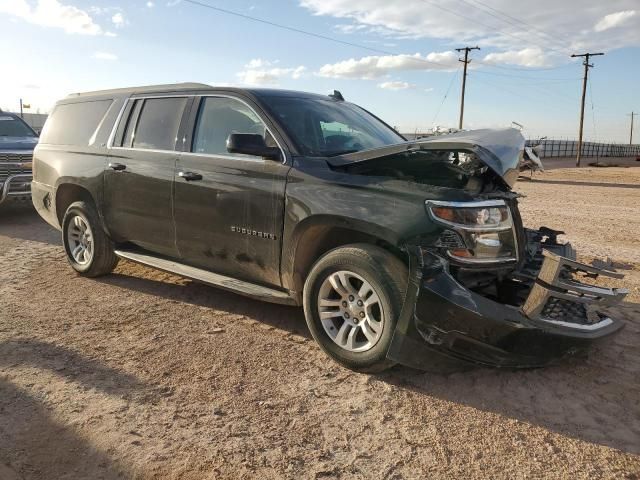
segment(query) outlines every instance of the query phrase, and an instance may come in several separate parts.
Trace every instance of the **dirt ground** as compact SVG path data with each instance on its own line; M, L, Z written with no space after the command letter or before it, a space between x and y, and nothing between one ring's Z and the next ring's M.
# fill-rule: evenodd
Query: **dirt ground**
M379 479L466 478L527 479L531 478L640 479L640 168L579 169L555 170L519 183L524 218L529 225L562 228L586 257L608 256L629 275L622 283L632 291L628 302L611 312L627 322L624 332L593 349L587 358L575 358L553 367L524 371L477 369L446 374L398 368L378 376L355 374L334 364L311 341L300 309L260 303L123 261L113 275L97 280L80 279L66 264L57 234L27 207L0 208L0 480L126 478L199 479L230 478L374 478Z

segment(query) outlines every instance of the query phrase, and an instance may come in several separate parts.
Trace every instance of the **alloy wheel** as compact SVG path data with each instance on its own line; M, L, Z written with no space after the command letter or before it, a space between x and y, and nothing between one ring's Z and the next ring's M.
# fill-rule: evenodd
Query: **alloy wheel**
M85 265L91 262L94 250L93 245L93 235L90 227L87 221L82 216L76 215L68 222L67 233L67 237L70 253L74 261L80 265Z
M341 270L330 274L321 285L318 295L318 311L323 328L329 337L340 347L351 352L363 352L372 349L380 338L383 331L385 318L380 298L371 284L358 274L349 271Z

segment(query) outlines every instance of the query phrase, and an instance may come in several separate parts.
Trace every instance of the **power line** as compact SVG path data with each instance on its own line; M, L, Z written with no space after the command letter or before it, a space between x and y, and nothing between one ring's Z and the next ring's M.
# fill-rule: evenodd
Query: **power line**
M501 93L508 93L521 100L528 100L540 107L540 98L535 96L535 98L521 91L516 91L508 88L503 85L498 85L476 77L474 81L482 83L492 88ZM565 112L565 110L560 108L557 104L553 103L545 105L545 108L555 110L559 112ZM469 75L475 76L475 72Z
M582 80L582 77L578 77L570 79L560 80L561 79L547 81L547 78L540 78L521 76L517 76L502 74L498 74L491 72L472 70L473 76L480 75L498 75L502 77L511 77L535 80L538 82L518 82L518 86L525 86L536 89L546 95L552 95L562 99L568 102L575 102L577 98L557 91L545 88L549 84L572 82ZM604 105L594 105L594 108L598 109L601 115L618 115L620 110Z
M536 26L529 23L521 19L512 16L499 9L493 7L484 3L479 0L471 0L475 3L483 6L485 9L490 10L499 14L507 19L514 21L515 22L510 22L507 20L502 20L513 25L517 27L519 23L528 27L541 38L545 37L545 41L550 41L548 40L557 41L554 37ZM569 40L569 38L563 35L565 38L565 40ZM465 0L460 0L466 3L470 3Z
M238 17L247 20L264 24L296 33L328 41L386 55L397 56L402 56L415 61L430 65L436 66L440 68L451 68L450 65L435 62L409 55L405 55L390 51L373 47L370 47L352 42L337 39L329 36L274 22L235 11L226 9L208 4L197 0L183 0L187 3L212 10L225 14Z
M567 83L568 80L548 81L547 83L546 79L538 79L531 77L515 77L518 78L524 78L532 81L529 82L517 81L517 87L527 86L529 88L534 88L548 96L548 95L552 95L572 102L576 99L558 91L546 88L549 84L562 83ZM473 75L482 75L487 74L490 72L473 71ZM575 78L570 80L572 82L577 82L581 78ZM507 81L510 79L506 78L503 80ZM540 80L545 80L543 84ZM505 77L511 77L510 75Z
M442 63L428 60L387 50L338 39L330 36L313 32L249 15L239 12L219 7L197 0L184 0L184 2L195 6L209 9L217 12L274 27L307 36L376 53L393 56L403 56L409 60L444 69L448 69L452 66ZM476 62L489 68L519 71L545 71L554 70L567 67L567 65L545 68L532 67L522 68L510 67L498 65L477 60ZM494 29L494 27L486 27Z
M522 67L522 68L510 66L510 67L505 66L477 60L476 63L480 64L487 67L500 69L503 70L521 71L525 72L549 71L561 69L573 66L572 64L562 65L557 66L553 67Z
M516 74L512 74L493 72L481 71L475 70L474 73L479 73L485 75L489 75L507 77L521 78L528 79L534 79L547 82L547 81L554 82L554 81L561 82L566 82L578 80L582 79L579 77L552 78L547 77L543 78L522 75ZM476 63L483 63L478 61L476 59Z
M261 18L256 17L235 11L219 7L197 0L184 0L185 3L204 8L220 13L267 25L284 30L343 45L349 46L376 53L392 56L400 56L412 61L436 67L440 69L451 69L450 65L432 61L419 57L399 53L387 50L338 39L330 36L321 34L282 24ZM516 68L490 64L486 62L476 61L476 63L481 64L489 68L496 68L508 70L525 71L530 72L537 71L554 70L571 66L567 65L549 68ZM427 0L422 0L450 13L454 14L478 23L475 19L463 16L455 12L435 4ZM504 74L484 71L478 73L501 76L508 76L535 79L533 77ZM564 81L565 79L548 79L553 80ZM488 28L496 29L485 25ZM541 81L546 79L536 79Z
M432 123L435 127L435 123L446 100L449 94L455 80L456 79L459 72L456 70L453 74L451 80L444 96L434 116Z
M596 126L595 116L595 112L593 99L592 86L593 81L589 83L589 94L591 106L591 108L593 127L594 137L597 143L598 138Z
M499 29L494 26L483 23L474 18L467 16L448 8L441 5L431 0L420 0L423 2L431 5L441 10L464 19L468 20L472 22L483 26L491 31L497 31L497 32L515 39L521 42L525 40L529 43L531 43L530 39L525 39L514 34ZM545 47L549 50L555 51L563 55L566 55L567 51L562 51L558 49Z

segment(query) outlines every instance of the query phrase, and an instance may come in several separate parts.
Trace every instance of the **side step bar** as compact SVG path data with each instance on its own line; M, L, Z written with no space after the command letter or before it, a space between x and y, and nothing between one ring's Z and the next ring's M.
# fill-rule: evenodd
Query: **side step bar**
M162 258L153 256L136 250L129 250L119 249L114 252L118 257L174 274L189 278L202 283L216 287L242 295L257 299L274 303L289 305L296 305L295 301L288 293L225 276Z

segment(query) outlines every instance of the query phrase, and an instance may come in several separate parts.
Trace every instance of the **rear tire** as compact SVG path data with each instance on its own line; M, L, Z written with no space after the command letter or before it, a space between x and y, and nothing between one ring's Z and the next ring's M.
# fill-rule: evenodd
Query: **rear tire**
M95 208L91 203L83 201L76 201L69 206L64 216L62 224L62 235L63 243L70 265L80 274L87 277L97 277L111 273L118 263L118 258L114 252L114 245L103 229L101 221Z
M305 317L311 334L323 350L334 360L348 368L362 372L380 372L395 365L386 356L404 300L408 281L408 269L400 260L382 248L367 244L356 244L337 248L327 253L316 262L306 280L303 293Z

